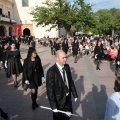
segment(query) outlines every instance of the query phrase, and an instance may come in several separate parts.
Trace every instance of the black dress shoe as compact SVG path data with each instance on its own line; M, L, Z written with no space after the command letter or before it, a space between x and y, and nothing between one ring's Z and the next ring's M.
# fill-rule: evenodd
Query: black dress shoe
M98 70L101 70L99 67Z
M77 61L74 61L74 63L77 63Z
M32 104L32 108L34 111L36 107L35 104Z
M39 107L39 106L36 102L35 107Z
M96 70L98 70L98 67L96 67Z
M15 88L18 87L18 82L14 82L14 86Z

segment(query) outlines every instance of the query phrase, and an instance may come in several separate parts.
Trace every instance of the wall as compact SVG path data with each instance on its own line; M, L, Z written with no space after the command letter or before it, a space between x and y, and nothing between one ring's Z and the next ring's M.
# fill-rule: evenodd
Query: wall
M40 27L36 27L36 24L31 21L33 19L31 15L29 14L32 7L36 7L34 6L39 5L41 6L43 1L44 2L46 0L29 0L29 7L22 7L22 0L13 0L14 2L14 11L13 9L14 13L14 18L17 22L19 24L24 24L22 25L26 24L26 20L27 22L27 24L33 24L33 33L36 38L39 38L49 35L49 37L57 37L58 35L58 30L54 29L53 28L50 32L46 32L46 31L49 27L50 26L45 27L39 26Z
M2 12L4 15L8 15L8 11L10 11L10 16L11 14L10 18L13 19L13 4L12 0L0 0L0 8L2 8ZM14 32L13 25L9 23L0 23L0 27L1 25L5 27L5 35L7 35L8 37L9 33L9 27L12 27L12 35L14 35Z

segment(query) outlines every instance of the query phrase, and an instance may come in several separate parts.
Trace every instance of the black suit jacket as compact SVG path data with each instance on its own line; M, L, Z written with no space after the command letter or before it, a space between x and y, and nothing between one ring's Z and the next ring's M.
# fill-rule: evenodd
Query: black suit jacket
M65 105L66 99L66 92L65 85L63 81L62 77L58 68L56 64L54 65L48 70L46 78L46 83L47 93L51 108L54 109L63 109ZM71 91L72 93L74 98L75 98L79 97L77 95L76 89L74 83L72 79L72 77L69 65L67 64L66 63L65 68L68 80L69 88L69 94L71 98Z
M68 45L68 43L64 44L66 43L62 43L62 48L64 52L67 52L69 48Z
M56 51L60 49L60 44L59 43L55 43L55 49Z
M54 47L55 42L51 40L50 39L50 43L51 47Z

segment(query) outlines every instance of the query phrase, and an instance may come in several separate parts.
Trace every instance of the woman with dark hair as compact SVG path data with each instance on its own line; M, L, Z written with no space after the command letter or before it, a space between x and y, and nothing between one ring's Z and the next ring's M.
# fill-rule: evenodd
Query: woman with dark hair
M68 46L68 42L66 38L65 38L62 44L62 50L67 54L69 47Z
M16 47L19 51L20 49L21 42L20 39L19 40L17 36L15 36L14 41L15 45L16 43Z
M12 75L14 81L14 85L16 88L18 84L17 80L17 76L21 73L22 73L22 67L23 61L21 57L20 52L17 48L16 50L16 44L14 43L12 43L10 47L10 49L7 53L6 55L5 68L7 68L8 77L10 77Z
M8 45L6 44L4 44L3 47L1 54L1 57L2 65L5 70L6 71L5 64L6 57L8 49ZM7 76L7 72L6 72L6 76Z
M96 66L96 70L100 70L100 63L102 59L103 51L102 47L101 46L101 42L97 42L97 43L94 50L94 55L97 62Z
M55 45L55 51L58 51L60 49L60 45L57 39L56 38Z
M41 86L42 82L42 77L44 77L43 67L42 66L40 57L37 55L36 50L32 47L30 47L28 51L28 53L27 57L24 61L23 70L23 78L22 85L27 85L25 84L29 85L29 86L31 90L32 107L32 108L34 111L36 107L39 107L37 103L36 102L37 97L38 87Z
M120 120L120 77L118 77L115 79L114 88L115 92L108 98L106 106L106 111L104 120Z
M77 56L79 48L79 44L77 39L75 39L72 46L73 56L75 59L74 58L74 63L77 63Z

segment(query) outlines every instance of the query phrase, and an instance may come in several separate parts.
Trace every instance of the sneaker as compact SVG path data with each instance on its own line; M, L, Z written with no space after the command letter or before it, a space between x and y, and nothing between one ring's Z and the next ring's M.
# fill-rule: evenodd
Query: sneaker
M8 120L14 120L19 117L17 116L19 115L13 115L15 116L11 115L10 114L10 119Z

